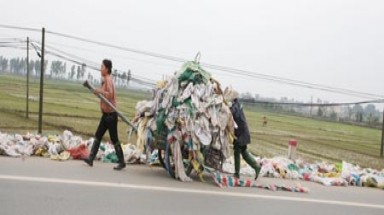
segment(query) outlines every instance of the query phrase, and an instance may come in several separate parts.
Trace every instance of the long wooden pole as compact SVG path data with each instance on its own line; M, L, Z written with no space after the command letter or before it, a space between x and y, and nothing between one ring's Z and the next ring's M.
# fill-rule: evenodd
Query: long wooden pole
M137 130L136 126L125 117L114 105L110 102L101 94L96 94L96 96L97 96L104 102L114 110L122 120L130 126L136 131L138 131ZM94 93L95 89L88 81L85 81L83 84L83 86L87 88L93 93Z

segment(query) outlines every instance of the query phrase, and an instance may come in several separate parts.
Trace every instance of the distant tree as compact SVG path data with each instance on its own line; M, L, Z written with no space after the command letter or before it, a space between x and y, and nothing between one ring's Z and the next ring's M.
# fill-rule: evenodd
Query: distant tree
M333 120L337 120L338 115L337 114L333 109L330 115L330 118Z
M324 113L323 108L321 107L319 107L317 113L318 118L319 117L323 117Z
M347 108L348 119L351 120L353 115L353 110L349 105Z
M0 57L0 67L2 72L6 72L8 68L8 64L9 60L3 57Z
M84 62L81 66L81 74L80 75L82 79L84 78L86 71L87 66L86 65Z
M18 57L19 58L15 58L11 59L11 71L12 73L21 74L23 73L24 63L22 59Z
M121 76L121 74L119 73L116 74L116 78L115 81L116 79L115 84L118 86L120 86Z
M323 117L327 117L328 115L328 111L329 113L328 108L329 107L322 107L323 115ZM325 101L324 103L326 103Z
M123 72L122 76L121 74L122 83L125 83L123 84L128 83L128 79L127 72Z
M76 73L76 66L74 65L72 65L69 77L71 78L69 79L73 79Z
M366 117L368 124L368 125L372 125L373 123L373 118L374 118L372 114L373 113L369 113Z
M369 115L370 116L372 117L370 118L378 117L380 116L380 112L377 110L375 105L373 104L368 104L364 109L364 115L367 119Z
M3 57L0 57L0 70L3 70L12 73L21 75L25 75L27 71L27 62L26 58L14 57L16 58L7 59ZM30 75L34 75L36 76L40 74L40 66L41 68L40 62L42 62L38 59L36 60L29 60L29 65ZM44 66L45 64L45 70L48 64L48 60L46 60Z
M56 77L58 76L61 64L61 62L59 61L52 61L51 64L51 68L50 73L51 71L52 76L56 76Z
M360 104L356 104L352 109L353 113L355 117L356 122L362 122L363 120L364 109L363 108Z
M118 77L118 73L117 69L114 69L112 72L112 77L115 82L116 82L116 81Z
M131 70L128 70L127 76L127 80L129 83L132 77L132 75Z
M16 73L19 74L23 74L23 70L25 66L23 58L16 58L18 59L17 64L17 69Z
M250 92L245 92L247 93L242 93L240 96L241 100L244 102L250 102L248 103L254 102L254 98Z
M89 71L88 74L87 80L91 81L92 83L93 81L93 76Z
M35 61L34 68L35 72L35 76L39 76L40 74L41 62L39 59Z
M82 78L81 72L82 74L81 67L79 66L77 66L77 79L80 80L81 76Z
M32 60L30 60L29 65L29 71L30 75L33 74L34 74L35 64L36 63Z
M44 65L44 74L46 74L48 64L48 60L45 60Z
M16 69L16 64L17 60L15 58L11 58L13 59L10 59L10 73L15 73Z
M67 72L67 65L68 64L64 63L61 73L63 77L64 77Z
M26 60L25 58L21 58L19 64L19 74L26 74Z
M368 104L364 109L364 116L367 120L369 125L373 125L379 121L380 119L380 111L377 110L375 105L373 104Z

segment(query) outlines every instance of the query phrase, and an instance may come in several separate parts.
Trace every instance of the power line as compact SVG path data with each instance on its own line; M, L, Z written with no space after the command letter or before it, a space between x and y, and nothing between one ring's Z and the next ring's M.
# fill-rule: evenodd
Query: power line
M152 57L165 59L178 62L183 63L187 61L186 59L170 56L155 53L151 52L134 49L120 46L98 41L87 39L84 38L71 35L52 31L47 31L47 33L58 36L76 40L89 43L112 48L119 49L119 50L131 52L143 55L151 56Z
M34 28L22 27L17 26L9 25L0 24L0 27L3 28L13 29L18 30L22 30L36 32L41 32L41 29Z
M99 71L98 66L96 66L97 63L90 61L87 60L71 54L67 53L64 52L64 55L60 54L47 50L47 54L49 54L59 58L63 59L81 66L85 66L95 71ZM141 76L135 75L138 78L131 77L132 81L142 85L144 85L148 87L154 87L155 83L155 81ZM19 47L15 45L1 45L0 43L0 47L12 48L16 48L27 49L23 46L24 47ZM31 43L32 47L35 49L39 56L39 51L37 45L33 43ZM115 70L120 73L124 71L119 70ZM63 52L56 49L57 52ZM53 49L53 46L48 48ZM68 55L72 57L70 57L64 56ZM77 59L81 58L80 59L80 60ZM116 74L111 74L114 75Z
M138 59L139 58L130 57L119 55L112 53L113 56L122 59L126 59L142 63L146 64L150 64L160 66L173 67L173 68L177 65L173 64L159 62L156 62L148 60ZM94 50L84 48L76 46L63 44L54 42L49 42L52 44L59 45L57 46L64 47L76 50L85 51L90 53L94 53Z
M319 90L329 92L353 96L368 98L384 98L384 96L376 94L362 92L358 92L358 91L340 88L317 84L280 77L253 72L245 70L222 66L215 65L211 64L203 63L201 65L206 67L212 69L232 74L234 71L239 75L246 77L250 77L274 82L284 84L296 86L315 90ZM51 31L46 31L47 33L58 36L103 46L117 49L134 53L167 60L183 63L189 60L167 55L165 55L147 51L140 50L119 46L103 42L87 39L80 37L62 33ZM10 28L24 30L35 31L39 31L39 29L19 27L17 26L4 25L0 25L0 27Z
M16 41L14 40L19 41L26 41L25 38L17 37L4 37L0 38L0 40L7 40Z
M0 48L9 48L18 49L25 50L28 49L24 46L20 45L0 45Z
M240 74L247 77L253 77L255 78L267 80L279 83L292 85L311 89L318 90L341 94L361 97L366 98L373 98L375 99L380 98L384 98L384 96L382 95L367 93L340 88L325 86L317 84L310 83L308 82L298 81L290 79L282 78L275 76L266 75L258 73L253 73L245 70L241 70L232 68L213 65L207 64L201 64L205 67L221 71L224 71L232 74L235 73Z
M301 81L274 76L262 74L234 68L221 66L210 64L202 63L201 65L209 68L230 73L235 72L244 76L248 77L252 77L265 80L286 84L291 85L313 89L321 90L329 92L369 98L384 98L384 96L370 93L360 92L352 90L322 85ZM79 37L61 33L50 31L48 33L55 35L77 40L81 41L95 44L108 47L136 53L153 57L160 58L177 62L185 62L189 60L181 58L151 52L138 50L120 46L118 46L102 42L87 39Z
M258 100L252 101L248 101L243 99L239 99L241 103L248 104L257 104L276 105L285 105L300 106L304 106L309 107L307 106L318 107L324 107L341 106L345 106L361 104L380 103L384 103L384 99L371 100L355 102L337 103L321 103L323 104L317 103L306 103L286 102L274 102Z
M84 59L82 59L79 57L72 54L67 53L60 51L57 49L54 51L52 51L48 49L47 52L47 54L49 54L65 60L69 61L78 65L85 66L93 70L98 71L99 71L99 69L97 65L97 63ZM147 78L136 75L134 75L138 78L132 77L131 80L133 81L146 86L153 87L155 82L156 81L151 80ZM123 71L115 69L117 70L115 71L122 73ZM85 63L84 61L88 62L90 64ZM61 54L59 53L57 52L61 52ZM52 49L52 47L49 48ZM67 56L69 55L70 57Z
M0 41L0 44L19 44L24 43L26 42L12 41Z

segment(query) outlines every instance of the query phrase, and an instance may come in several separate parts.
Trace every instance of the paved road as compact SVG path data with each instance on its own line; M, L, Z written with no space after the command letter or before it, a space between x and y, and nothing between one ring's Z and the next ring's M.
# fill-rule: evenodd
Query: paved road
M113 164L95 163L93 168L87 167L80 161L69 161L61 162L40 158L28 158L24 160L16 158L0 157L0 215L15 215L68 214L72 215L85 214L105 215L114 214L165 214L169 215L176 214L180 215L197 214L275 214L328 214L347 215L360 214L384 214L384 191L376 189L352 187L327 187L309 182L299 182L304 186L309 187L311 191L307 194L278 191L274 192L255 188L218 188L209 180L205 183L198 182L184 183L169 178L162 168L139 165L129 165L125 171L117 172L112 170ZM260 183L274 183L294 185L299 181L261 178Z

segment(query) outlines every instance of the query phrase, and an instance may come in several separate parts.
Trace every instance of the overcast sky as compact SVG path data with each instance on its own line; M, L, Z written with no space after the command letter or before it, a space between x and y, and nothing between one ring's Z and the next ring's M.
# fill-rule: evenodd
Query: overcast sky
M48 30L69 34L131 48L184 58L192 60L199 50L202 54L201 62L237 68L270 75L376 94L384 95L384 0L316 0L270 0L266 1L252 0L247 1L201 0L188 1L176 0L131 1L69 0L63 1L41 0L1 0L0 24L4 24L38 28L44 27ZM167 61L65 39L47 34L47 44L99 63L105 57L112 59L116 68L126 70L131 69L133 73L156 80L161 79L163 74L171 74L180 67L180 63ZM352 97L280 84L252 78L236 78L220 71L208 70L225 86L231 85L242 93L247 91L269 97L286 97L309 101L311 96L325 100L339 102L366 100L365 98ZM40 35L35 33L0 28L0 37L28 37L40 41ZM15 53L11 49L0 48L0 55L7 56Z

